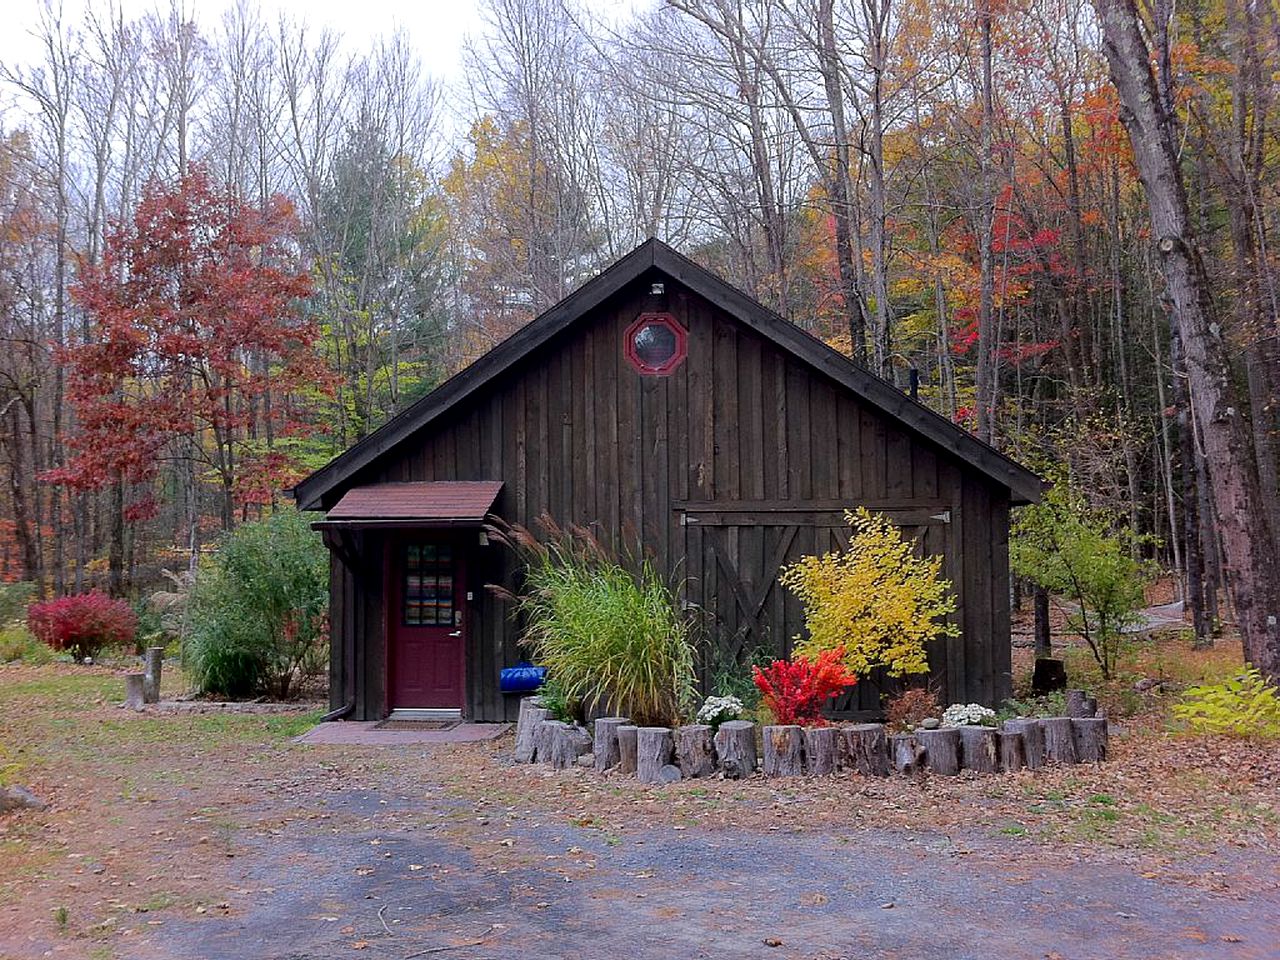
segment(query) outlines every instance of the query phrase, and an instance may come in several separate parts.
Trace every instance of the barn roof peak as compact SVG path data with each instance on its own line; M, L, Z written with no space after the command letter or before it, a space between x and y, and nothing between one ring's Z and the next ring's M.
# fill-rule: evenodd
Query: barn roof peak
M656 238L650 238L466 367L301 482L293 490L301 509L319 509L327 495L422 429L593 309L653 269L694 291L850 391L864 401L1010 490L1014 503L1038 501L1043 484L1036 474L909 396L847 356L834 349Z

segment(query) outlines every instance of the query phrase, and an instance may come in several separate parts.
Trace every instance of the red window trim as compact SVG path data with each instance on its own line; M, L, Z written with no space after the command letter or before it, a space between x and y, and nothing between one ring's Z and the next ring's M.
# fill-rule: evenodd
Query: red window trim
M645 376L666 376L675 370L686 357L688 333L670 313L643 313L627 329L624 336L624 352L629 362L638 373ZM649 325L661 325L671 330L675 338L675 349L671 357L660 366L654 367L645 364L635 352L635 337L640 329Z

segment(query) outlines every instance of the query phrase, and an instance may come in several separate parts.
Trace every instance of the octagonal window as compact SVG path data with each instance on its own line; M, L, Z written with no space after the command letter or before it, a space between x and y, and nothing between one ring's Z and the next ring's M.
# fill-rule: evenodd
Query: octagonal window
M684 358L687 346L687 333L670 314L643 314L627 330L625 344L626 356L636 370L645 375L665 375L675 369Z

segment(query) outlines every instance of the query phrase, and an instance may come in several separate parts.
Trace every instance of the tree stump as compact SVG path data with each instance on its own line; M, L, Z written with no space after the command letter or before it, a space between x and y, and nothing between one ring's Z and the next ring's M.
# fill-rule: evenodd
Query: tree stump
M1072 720L1073 739L1077 762L1103 762L1107 759L1108 749L1108 731L1106 718L1085 717Z
M961 757L963 767L981 773L996 773L998 769L998 759L996 730L990 727L965 725L959 728L961 745Z
M1032 690L1034 695L1043 695L1066 687L1067 681L1067 676L1064 662L1060 659L1046 658L1037 658L1034 667L1032 683Z
M146 703L144 690L145 680L145 673L132 673L125 675L125 706L131 709L141 711Z
M886 729L883 724L868 723L844 726L840 729L841 747L841 763L846 770L853 770L864 776L887 776L891 771L891 767Z
M772 725L763 727L763 771L766 777L799 776L804 773L803 752L803 729L796 725Z
M811 776L825 776L836 773L839 741L839 729L832 727L813 727L803 729L805 764L806 773Z
M1026 762L1023 732L1006 729L997 732L997 739L1000 767L1004 772L1017 772L1025 766Z
M924 754L924 767L936 774L949 776L958 774L960 767L960 731L956 728L945 727L936 729L916 731L915 737Z
M727 779L737 780L751 776L755 772L757 757L754 722L739 720L731 720L721 724L714 737L714 744L721 768Z
M544 719L538 723L534 729L533 744L533 757L537 762L544 763L550 762L553 736L556 729L569 727L562 721Z
M1093 717L1096 712L1096 700L1090 698L1085 690L1068 689L1065 694L1066 700L1067 716L1071 719Z
M1044 744L1044 734L1042 720L1033 718L1018 718L1005 721L1003 729L1009 733L1021 733L1023 740L1023 753L1026 768L1032 770L1040 769L1045 763Z
M616 730L619 752L619 761L618 766L619 772L625 775L634 775L637 770L637 727L631 723L617 726Z
M670 729L662 727L639 727L636 731L636 775L640 781L648 783L662 783L662 767L671 765L673 757L673 735Z
M892 754L892 766L898 773L908 775L914 774L920 768L924 752L913 734L906 733L892 735L890 742L890 747Z
M521 700L517 725L514 758L517 763L532 763L535 759L535 735L538 725L549 717L549 711L541 706L541 701L536 697L526 697Z
M149 704L158 703L160 698L160 688L164 648L153 646L146 649L143 691L144 701Z
M1054 717L1041 720L1044 733L1044 754L1047 762L1065 764L1073 764L1078 762L1075 746L1072 719L1065 717Z
M708 725L695 724L678 727L675 733L675 747L676 763L684 779L712 776L715 768L715 752L712 736L712 728Z
M553 769L562 770L572 767L577 763L578 758L590 752L592 748L592 739L586 730L579 726L560 723L551 730L549 741L549 754L548 759Z
M629 718L613 717L598 718L594 724L594 741L595 769L602 772L618 764L621 757L618 734L618 730L621 726L629 724Z

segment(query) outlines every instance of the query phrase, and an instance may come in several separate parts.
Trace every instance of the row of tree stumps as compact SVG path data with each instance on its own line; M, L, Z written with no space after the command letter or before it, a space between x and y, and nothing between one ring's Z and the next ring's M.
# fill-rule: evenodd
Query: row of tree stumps
M636 726L623 716L596 719L594 740L583 727L551 719L535 698L526 698L521 705L515 752L517 763L544 762L559 770L578 765L630 775L645 783L666 783L721 774L728 779L743 779L760 770L766 777L831 775L844 770L867 776L887 776L893 772L912 774L923 771L950 777L965 769L981 773L1013 772L1052 764L1101 763L1108 757L1107 719L1091 716L1007 720L1000 728L976 726L944 727L890 735L883 724L870 723L820 727L773 725L758 730L755 723L739 720L722 723L718 729L698 724L673 728Z

